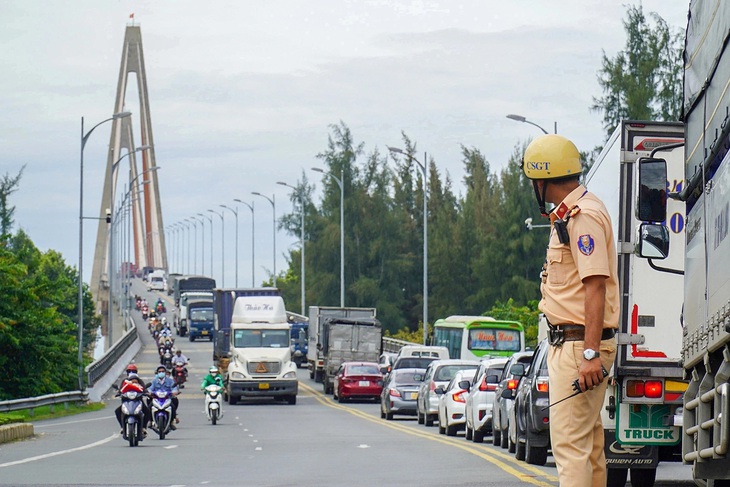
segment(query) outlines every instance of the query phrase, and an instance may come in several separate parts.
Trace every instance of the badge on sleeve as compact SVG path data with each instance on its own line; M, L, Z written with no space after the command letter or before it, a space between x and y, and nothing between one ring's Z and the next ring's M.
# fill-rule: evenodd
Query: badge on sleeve
M584 234L579 237L578 242L578 248L580 252L587 256L591 255L594 250L594 240L590 234Z

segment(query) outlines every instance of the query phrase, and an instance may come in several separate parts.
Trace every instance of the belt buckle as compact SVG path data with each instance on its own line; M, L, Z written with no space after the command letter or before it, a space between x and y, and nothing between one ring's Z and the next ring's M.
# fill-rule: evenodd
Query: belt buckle
M565 335L564 331L556 327L551 326L548 331L549 342L551 346L557 347L561 347L565 340Z

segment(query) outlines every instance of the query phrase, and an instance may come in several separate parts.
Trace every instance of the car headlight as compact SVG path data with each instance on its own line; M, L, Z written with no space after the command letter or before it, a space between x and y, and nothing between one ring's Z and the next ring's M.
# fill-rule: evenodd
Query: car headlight
M285 373L283 376L284 379L292 379L296 378L296 373L295 371L292 371Z

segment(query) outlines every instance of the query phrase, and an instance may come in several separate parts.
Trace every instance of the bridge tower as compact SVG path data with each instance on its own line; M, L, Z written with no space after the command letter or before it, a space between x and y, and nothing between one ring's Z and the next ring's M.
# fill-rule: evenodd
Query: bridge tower
M109 287L112 281L109 275L110 252L110 226L106 221L107 210L111 209L113 216L116 211L114 205L118 204L116 190L122 163L129 165L129 178L120 182L131 193L133 236L133 262L140 268L147 266L168 269L164 229L159 192L158 173L156 163L146 76L140 26L131 24L126 26L116 95L113 113L125 112L125 100L130 72L136 75L139 103L139 112L132 115L140 120L141 144L150 148L135 152L131 119L129 117L113 120L99 215L99 221L91 279L91 289L97 303L97 308L105 318L104 325L108 314ZM142 169L138 171L136 161L137 153L142 157ZM111 269L115 274L120 269ZM120 192L122 198L126 195Z

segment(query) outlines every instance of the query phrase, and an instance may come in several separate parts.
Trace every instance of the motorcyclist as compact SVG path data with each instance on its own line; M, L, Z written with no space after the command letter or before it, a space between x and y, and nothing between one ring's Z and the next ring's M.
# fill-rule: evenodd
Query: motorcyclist
M176 396L179 394L179 390L173 379L166 375L167 370L162 364L156 368L156 373L155 377L149 385L148 389L151 394L153 394L158 391L163 390L172 393L171 403L172 402L172 420L170 427L173 431L176 429L176 424L180 422L177 416L177 411L179 402Z
M123 380L118 389L119 389L118 395L131 391L136 391L142 393L146 392L144 384L140 378L136 373L136 366L133 364L127 367L128 377ZM143 433L145 437L147 434L146 427L151 418L149 409L144 400L142 400L143 422ZM124 427L122 415L122 407L121 404L115 409L115 414L121 429L120 434L124 434ZM135 372L128 372L131 368Z
M223 387L223 379L221 375L219 375L219 369L215 366L211 366L209 370L209 374L205 376L201 384L201 390L205 390L206 387L213 384Z
M188 373L186 366L190 360L181 352L178 348L172 358L172 363L173 367L180 364L183 368L186 378Z

